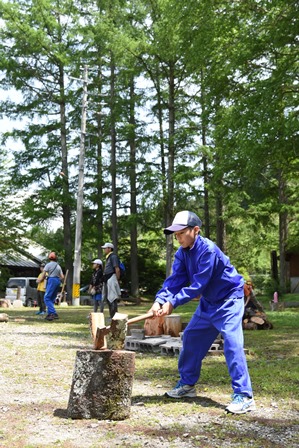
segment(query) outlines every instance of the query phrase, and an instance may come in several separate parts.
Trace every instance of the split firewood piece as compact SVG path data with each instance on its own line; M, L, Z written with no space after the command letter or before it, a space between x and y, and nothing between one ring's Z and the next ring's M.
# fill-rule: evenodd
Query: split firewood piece
M110 330L107 336L107 347L111 350L123 350L125 343L125 339L127 335L128 315L120 313L115 313L111 321Z
M265 323L264 319L258 316L252 316L250 319L250 321L257 324L258 325L263 325Z
M98 327L103 327L105 324L105 320L104 313L97 313L93 312L89 314L90 331L91 335L95 345L96 338L96 335ZM93 347L96 349L96 346Z
M258 326L256 323L252 322L248 322L244 324L243 325L243 329L248 330L257 330Z

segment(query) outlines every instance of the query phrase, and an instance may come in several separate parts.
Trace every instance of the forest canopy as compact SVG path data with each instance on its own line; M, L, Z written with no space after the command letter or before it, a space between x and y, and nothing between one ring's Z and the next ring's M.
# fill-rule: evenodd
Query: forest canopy
M3 175L0 182L2 217L0 225L0 245L9 244L17 234L25 234L60 252L65 266L72 273L77 207L80 145L84 136L84 186L82 248L82 272L89 271L91 259L102 255L101 246L106 240L112 241L127 267L127 282L133 295L138 296L141 290L154 293L170 270L175 247L171 236L165 239L162 230L179 210L188 209L197 213L203 221L203 235L212 239L225 251L244 276L269 277L271 266L270 251L277 251L279 258L279 289L289 289L287 253L299 250L298 207L298 60L299 46L298 5L296 1L235 0L88 0L0 0L0 64L1 84L0 117L16 122L13 130L1 132L1 164ZM59 217L62 226L56 233L49 230L49 223ZM15 220L15 206L10 198L23 193ZM85 106L86 128L82 135L82 111ZM87 104L82 103L84 86L87 88ZM89 76L85 83L83 75L84 68ZM72 278L68 278L70 295Z

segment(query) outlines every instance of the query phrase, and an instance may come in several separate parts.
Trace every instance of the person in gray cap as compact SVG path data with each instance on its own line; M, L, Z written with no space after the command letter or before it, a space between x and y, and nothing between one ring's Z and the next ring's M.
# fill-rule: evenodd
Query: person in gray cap
M193 299L200 297L199 304L183 334L183 345L178 364L180 379L174 388L166 393L166 397L175 398L192 397L196 396L195 385L200 376L202 361L220 332L224 340L224 353L232 383L233 394L231 403L226 407L226 411L237 414L241 414L255 409L251 383L244 353L243 340L242 319L244 311L244 280L231 263L228 257L210 240L200 235L201 220L195 213L188 211L182 211L176 214L171 226L164 229L165 235L174 234L181 247L176 252L171 275L165 281L162 288L157 294L152 309L155 316L169 316L175 308Z
M103 300L107 300L108 304L110 317L111 319L118 310L118 300L121 296L121 292L119 284L120 276L119 260L117 255L113 253L114 247L113 243L105 243L102 247L106 256L106 262L104 272L103 296Z

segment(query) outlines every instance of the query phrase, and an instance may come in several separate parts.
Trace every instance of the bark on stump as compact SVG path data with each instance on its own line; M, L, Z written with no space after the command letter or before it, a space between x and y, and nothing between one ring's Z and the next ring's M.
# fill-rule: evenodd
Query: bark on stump
M135 352L104 350L81 350L77 352L67 412L69 418L76 419L88 419L95 418L99 420L123 420L130 417L131 398L135 366Z

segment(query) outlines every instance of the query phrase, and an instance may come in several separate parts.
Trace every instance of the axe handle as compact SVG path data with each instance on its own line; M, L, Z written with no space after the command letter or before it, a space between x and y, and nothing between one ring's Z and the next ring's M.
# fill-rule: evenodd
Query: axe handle
M152 318L154 315L152 311L151 311L147 313L139 316L137 316L128 320L127 322L129 325L134 323L137 322L144 320L148 318Z

